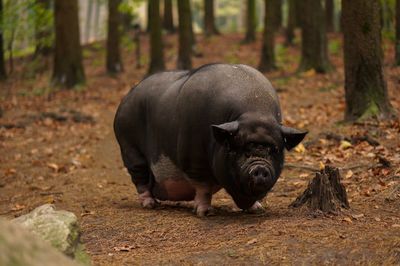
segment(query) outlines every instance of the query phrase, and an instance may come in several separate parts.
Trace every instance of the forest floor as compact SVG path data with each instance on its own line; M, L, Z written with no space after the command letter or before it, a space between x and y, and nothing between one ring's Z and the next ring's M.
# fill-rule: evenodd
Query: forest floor
M17 62L14 74L1 88L0 139L0 215L9 218L20 216L45 203L53 203L59 208L74 212L79 218L82 230L82 240L95 265L170 264L243 265L286 264L307 265L334 264L391 265L400 263L400 125L398 121L379 122L370 121L354 124L342 124L344 109L344 76L340 37L333 35L330 39L329 52L336 70L323 76L311 71L296 75L296 70L300 57L298 44L289 48L284 47L280 36L276 47L279 70L266 75L279 92L285 125L308 129L309 133L303 144L287 154L286 162L293 167L286 167L277 184L263 202L267 212L260 214L247 214L238 210L225 192L218 192L212 200L216 209L216 216L198 218L192 212L192 203L165 203L153 210L141 209L136 192L122 164L112 125L115 111L121 99L133 85L141 80L147 69L134 67L134 52L130 46L124 49L125 72L117 77L109 77L104 70L105 51L99 43L84 49L87 84L74 90L49 92L50 67L40 74L30 73L33 63ZM326 215L288 208L289 204L302 193L315 174L312 170L327 164L342 168L341 173L348 193L351 209L339 215ZM243 63L257 67L261 42L240 46L241 35L233 34L208 39L198 38L198 47L204 57L194 58L194 66L212 62ZM392 67L393 50L388 42L385 46L385 72L392 105L398 111L400 107L400 68ZM176 36L166 36L165 57L168 69L174 69L176 62ZM147 55L148 43L143 38L143 54ZM145 66L148 60L143 56Z

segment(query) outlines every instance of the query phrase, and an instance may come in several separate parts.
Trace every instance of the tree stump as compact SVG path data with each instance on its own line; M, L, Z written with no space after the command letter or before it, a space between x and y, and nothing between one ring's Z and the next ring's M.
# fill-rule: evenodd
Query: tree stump
M316 173L316 177L311 180L307 188L294 202L290 204L290 208L291 207L299 208L297 207L307 206L310 210L317 211L321 211L325 213L336 213L340 212L343 208L346 209L350 208L349 203L347 198L347 194L344 185L340 181L340 174L338 168L327 166L324 169Z

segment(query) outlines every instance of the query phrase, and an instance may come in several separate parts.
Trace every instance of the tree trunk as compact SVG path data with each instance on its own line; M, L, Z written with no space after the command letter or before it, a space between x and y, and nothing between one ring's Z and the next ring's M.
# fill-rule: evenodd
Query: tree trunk
M261 61L259 65L259 70L263 72L268 72L276 69L274 49L274 33L276 24L274 22L274 16L276 15L274 11L274 7L277 1L281 0L265 0L265 8L264 27L263 40L261 56Z
M196 38L193 27L193 22L192 24L193 18L193 13L191 7L190 0L189 1L189 9L188 13L190 18L190 28L191 42L192 48L191 50L193 55L196 55L197 53L196 48L197 50L196 45L197 43Z
M52 50L52 46L50 43L49 39L52 33L52 29L51 26L47 25L47 21L45 21L47 17L47 13L50 13L50 0L36 0L36 4L37 6L35 10L37 11L35 25L35 34L36 46L34 56L41 55L46 56L50 54Z
M192 20L191 22L190 4L189 0L179 0L178 3L179 28L179 48L177 68L180 69L192 69L191 56L191 52L193 41L193 36L191 28Z
M136 68L141 68L141 37L140 39L141 31L140 26L139 24L135 24L133 27L134 31L134 35L135 51L136 64Z
M216 27L215 23L214 12L214 0L204 0L204 28L205 34L206 36L217 35L219 34L219 32Z
M147 26L146 31L148 34L151 30L152 20L151 12L152 8L151 4L152 6L153 1L151 0L147 0L148 4L147 5Z
M288 3L288 22L286 30L286 36L285 45L289 46L292 45L293 45L293 41L295 37L296 17L296 5L295 1L297 0L289 0Z
M108 74L115 74L120 72L123 70L123 66L120 55L120 44L122 24L122 15L118 10L121 0L108 0L108 8L109 12L108 17L108 25L107 46L106 67Z
M326 28L327 32L334 32L334 0L325 0L325 4L326 22Z
M256 39L255 33L256 27L256 4L255 0L247 0L246 20L246 33L244 41L246 43L254 42Z
M396 49L395 47L396 54L396 58L395 58L397 67L398 66L400 66L400 0L396 0Z
M160 0L148 0L151 2L150 7L151 5L150 16L152 17L151 21L150 30L150 65L148 73L151 74L165 69L163 54L162 34L161 29L162 25L161 24L160 10L159 8L160 4Z
M325 18L322 5L320 0L303 0L302 3L303 12L302 25L302 56L299 68L300 72L312 69L319 73L326 73L332 68L328 58L327 47L327 41L325 25Z
M296 27L302 27L303 15L304 17L303 9L303 5L304 5L303 1L295 0L295 4L296 22Z
M69 88L85 81L84 71L82 63L82 53L80 43L78 12L78 4L77 0L55 0L54 16L55 28L55 44L54 65L52 81L55 85L65 86Z
M346 120L352 121L371 117L384 118L391 116L392 109L388 98L388 94L383 72L382 60L380 6L379 0L342 0L342 17L343 23L344 45L345 81L345 87L346 109L345 116Z
M164 11L163 28L166 30L170 33L174 33L175 32L175 28L173 22L173 7L172 0L164 0Z
M274 7L273 7L275 11L274 18L275 16L275 24L274 26L275 30L278 30L282 28L283 21L282 4L282 0L276 0L275 3Z
M4 50L3 31L3 16L0 16L0 26L1 24L0 31L0 71L0 80L5 80L7 77L6 69L5 67ZM0 14L3 14L3 0L0 0Z

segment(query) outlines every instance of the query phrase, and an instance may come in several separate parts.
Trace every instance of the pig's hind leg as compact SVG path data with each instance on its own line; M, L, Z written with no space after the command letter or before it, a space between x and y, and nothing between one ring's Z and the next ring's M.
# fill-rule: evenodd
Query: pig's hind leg
M135 184L137 191L139 195L139 200L141 204L144 208L154 208L156 202L151 192L152 187L154 182L154 178L151 174L149 170L150 169L147 161L141 153L135 148L128 148L122 149L122 157L124 164L128 171L131 177L132 182Z

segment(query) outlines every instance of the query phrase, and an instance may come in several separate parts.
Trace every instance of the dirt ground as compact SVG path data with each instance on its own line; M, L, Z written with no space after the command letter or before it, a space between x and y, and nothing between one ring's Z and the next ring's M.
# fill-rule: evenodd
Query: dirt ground
M373 121L351 125L341 123L344 111L344 81L340 37L331 35L330 54L336 70L326 75L319 75L311 71L299 75L295 73L299 60L299 46L284 48L281 36L277 48L277 57L280 70L266 74L278 91L282 106L285 124L310 130L303 144L287 154L287 165L277 184L262 203L267 208L264 214L243 213L235 207L230 197L224 192L217 193L212 200L217 215L200 219L192 213L192 203L163 203L154 210L141 209L136 192L122 164L112 128L113 116L121 97L144 76L146 68L138 69L134 68L134 51L127 46L123 53L125 72L117 77L108 77L104 71L104 51L98 44L84 50L87 84L72 91L58 91L50 94L48 90L49 70L37 75L29 75L29 64L18 61L16 73L1 87L0 146L0 215L9 218L17 217L44 203L53 203L59 208L74 212L79 218L82 230L82 240L95 265L254 265L276 264L313 265L400 265L400 122L394 121L377 123ZM300 194L315 175L312 170L327 164L339 167L347 190L351 208L339 215L327 215L289 208L289 204ZM240 45L241 35L225 35L208 39L198 38L198 47L204 57L194 58L194 66L212 62L244 63L257 67L260 44ZM392 68L392 45L385 43L385 73L394 109L400 110L400 68ZM173 69L176 62L176 36L167 36L165 58L169 69ZM147 55L148 43L143 39L143 53ZM143 56L143 63L148 62L147 56Z

